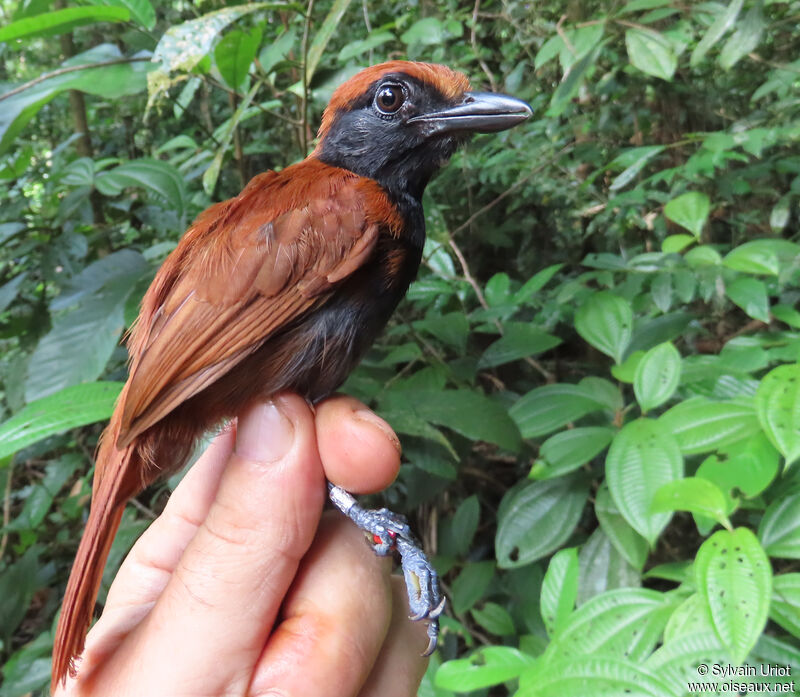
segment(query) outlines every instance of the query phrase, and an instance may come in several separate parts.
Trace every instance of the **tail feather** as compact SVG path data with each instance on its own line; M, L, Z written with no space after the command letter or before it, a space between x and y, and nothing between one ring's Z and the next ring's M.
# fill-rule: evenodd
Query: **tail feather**
M97 459L112 467L104 468L106 473L102 479L95 481L91 510L68 581L55 637L51 678L51 693L68 675L75 676L76 662L84 647L85 637L92 620L95 604L107 558L114 538L119 526L129 492L121 491L125 479L121 474L127 470L135 445L121 450L107 448L113 451L109 460L102 457L105 447L101 447L101 456Z

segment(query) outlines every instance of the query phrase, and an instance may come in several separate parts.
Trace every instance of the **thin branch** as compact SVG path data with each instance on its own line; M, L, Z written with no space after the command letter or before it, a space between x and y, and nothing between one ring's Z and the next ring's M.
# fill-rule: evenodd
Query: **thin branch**
M0 101L5 100L38 84L51 78L77 71L109 66L119 64L146 61L150 61L150 57L131 57L75 66L71 66L57 69L48 73L43 74L1 95L0 96Z
M572 44L568 38L562 27L563 23L567 19L567 15L565 14L560 17L557 23L555 28L557 33L562 39L565 45L572 55L575 56L577 55L575 50Z
M307 60L309 44L308 43L314 0L308 0L301 47L302 63L302 90L300 122L301 132L301 143L304 156L308 150L308 127L307 116L308 94L308 71Z
M476 32L478 20L478 14L480 6L480 0L475 0L472 16L472 22L470 39L474 54L479 64L486 75L489 81L492 91L497 91L497 87L493 76L486 63L481 57L477 41Z

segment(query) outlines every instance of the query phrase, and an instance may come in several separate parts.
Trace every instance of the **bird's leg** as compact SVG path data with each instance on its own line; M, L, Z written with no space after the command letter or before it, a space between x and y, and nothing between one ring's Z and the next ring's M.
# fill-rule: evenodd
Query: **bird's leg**
M420 544L412 534L405 518L385 508L370 510L362 508L353 496L343 489L328 482L329 497L337 508L355 522L357 526L371 535L374 543L373 550L378 556L386 556L395 550L399 553L405 580L411 612L409 619L416 620L428 619L427 633L430 640L424 656L430 655L436 648L439 630L438 618L444 608L446 599L440 596L437 574L422 550Z

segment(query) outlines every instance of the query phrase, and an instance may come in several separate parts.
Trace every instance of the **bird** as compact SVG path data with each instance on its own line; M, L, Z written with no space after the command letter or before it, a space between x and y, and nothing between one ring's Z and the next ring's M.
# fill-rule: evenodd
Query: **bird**
M504 94L472 92L467 76L443 65L395 60L365 68L336 88L322 116L316 148L302 162L254 176L237 197L213 205L198 216L157 272L128 336L129 374L97 449L90 513L66 587L53 650L52 688L75 673L93 613L104 565L127 502L155 481L183 468L200 437L260 400L287 390L302 395L312 405L335 392L371 345L418 273L425 237L422 195L430 179L473 133L502 131L525 121L533 112L526 102ZM329 484L329 496L335 505L371 534L378 554L399 551L414 619L428 619L429 654L436 645L441 600L435 572L402 517L385 510L366 511L345 491Z

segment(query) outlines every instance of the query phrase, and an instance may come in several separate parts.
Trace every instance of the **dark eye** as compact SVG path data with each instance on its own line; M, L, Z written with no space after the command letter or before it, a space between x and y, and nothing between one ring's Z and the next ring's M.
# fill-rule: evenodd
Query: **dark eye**
M375 99L375 104L380 111L387 114L392 114L396 112L403 103L404 99L403 89L398 85L384 85L378 89Z

